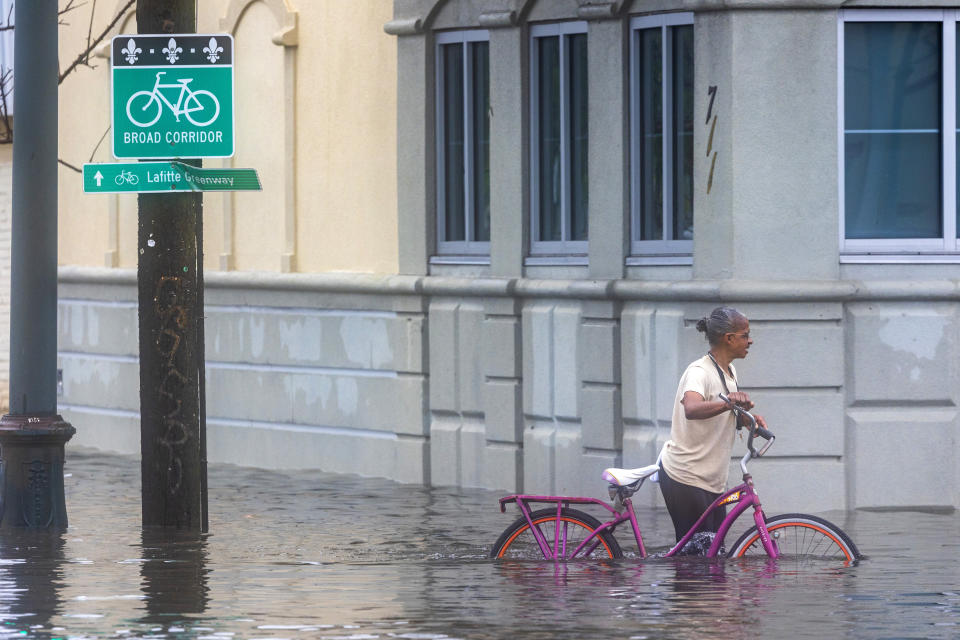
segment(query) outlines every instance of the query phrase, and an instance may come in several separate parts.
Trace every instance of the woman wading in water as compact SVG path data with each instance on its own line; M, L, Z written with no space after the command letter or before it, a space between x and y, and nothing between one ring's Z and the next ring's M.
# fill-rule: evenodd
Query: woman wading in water
M732 402L749 411L754 405L747 393L740 391L733 360L746 357L751 343L748 318L731 307L717 307L709 316L698 321L696 329L705 334L709 345L707 354L691 363L681 377L674 406L670 439L666 444L660 458L659 482L664 499L674 525L677 542L689 531L710 504L723 493L726 487L737 419L731 410ZM697 531L716 533L726 514L726 507L718 507L704 521ZM767 427L763 417L755 416L759 425ZM729 398L730 403L719 398L721 392Z

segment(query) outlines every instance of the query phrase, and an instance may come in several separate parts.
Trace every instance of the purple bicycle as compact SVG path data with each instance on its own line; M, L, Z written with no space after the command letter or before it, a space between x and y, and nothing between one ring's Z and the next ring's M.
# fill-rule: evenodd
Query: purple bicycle
M631 499L646 479L658 472L659 464L634 469L607 468L601 476L608 481L613 507L596 498L559 496L511 495L500 499L501 512L505 512L507 503L516 503L522 515L501 534L490 552L491 558L541 558L551 560L567 560L583 558L621 558L624 552L613 534L617 527L629 522L641 558L648 557ZM665 557L677 555L689 542L706 516L719 506L734 505L723 521L706 552L706 557L740 557L754 555L797 560L817 559L836 560L848 565L863 557L847 534L828 520L805 514L786 514L765 518L752 478L747 469L747 462L766 453L775 440L774 434L760 426L748 411L737 407L733 410L749 423L748 451L740 461L744 481L715 500L682 539L666 553ZM751 506L755 524L736 541L729 551L723 552L723 542L732 524ZM598 505L609 512L609 520L601 522L594 517L569 505ZM753 446L756 435L767 441L759 451ZM551 504L549 508L533 509L534 504Z

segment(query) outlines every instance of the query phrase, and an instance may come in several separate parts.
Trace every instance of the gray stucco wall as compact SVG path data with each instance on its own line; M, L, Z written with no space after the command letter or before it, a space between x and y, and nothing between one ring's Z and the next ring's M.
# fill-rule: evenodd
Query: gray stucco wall
M558 281L351 276L250 276L211 274L207 282L206 330L209 460L277 468L312 468L385 477L400 481L554 493L604 494L600 473L607 466L638 466L652 462L668 433L676 382L684 366L706 349L693 323L721 301L739 306L750 318L755 345L738 370L779 439L773 450L751 466L766 501L777 509L821 510L860 507L956 507L960 477L957 367L960 284L957 280L864 282L846 281L640 283L625 281ZM135 274L111 270L61 270L60 345L64 382L61 413L79 429L72 443L135 454L139 449Z

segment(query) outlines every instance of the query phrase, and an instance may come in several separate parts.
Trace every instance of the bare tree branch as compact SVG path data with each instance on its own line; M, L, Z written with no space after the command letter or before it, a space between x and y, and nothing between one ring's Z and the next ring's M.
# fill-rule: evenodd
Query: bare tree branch
M68 168L78 173L82 173L82 169L79 168L63 160L58 158L58 163L63 165Z
M7 69L0 72L0 124L2 124L2 131L0 131L0 144L5 144L12 143L13 139L13 130L8 108L8 99L10 95L13 77L13 73L11 69Z
M128 2L119 10L114 18L110 23L89 45L59 76L58 84L62 83L65 78L79 65L84 64L84 61L88 59L89 54L106 36L123 17L129 8L133 6L136 0L128 0Z
M11 23L11 18L13 14L14 6L12 3L11 5L4 23L0 28L0 31L14 30L15 26Z
M87 54L85 58L85 64L89 66L89 54L91 50L91 44L92 32L95 14L96 6L96 0L93 0L93 4L91 9L90 18L88 29L87 44Z
M101 137L97 144L92 151L88 162L92 162L95 155L99 147L107 136L110 131L111 127L109 125Z
M75 3L75 0L68 0L68 1L64 8L58 11L58 16L62 16L68 13L85 5L87 2L82 2L78 4ZM61 20L60 24L64 24Z

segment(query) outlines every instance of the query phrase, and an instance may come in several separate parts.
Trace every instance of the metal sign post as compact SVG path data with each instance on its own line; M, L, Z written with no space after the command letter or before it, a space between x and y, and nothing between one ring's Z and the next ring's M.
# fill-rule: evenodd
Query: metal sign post
M56 2L16 2L15 75L18 83L14 98L17 117L17 140L13 150L10 328L10 413L0 420L0 529L64 529L68 526L64 488L64 445L76 431L57 414L57 139L58 36Z

